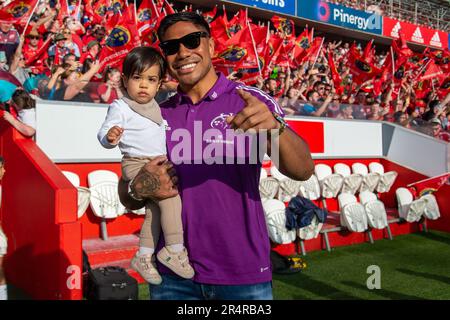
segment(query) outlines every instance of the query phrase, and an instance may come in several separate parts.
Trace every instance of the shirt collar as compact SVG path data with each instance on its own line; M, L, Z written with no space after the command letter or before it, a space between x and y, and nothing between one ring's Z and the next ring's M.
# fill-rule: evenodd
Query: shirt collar
M225 90L229 81L225 76L223 73L219 72L217 73L218 77L215 83L211 89L208 92L197 104L199 104L205 100L215 101ZM191 100L188 95L181 91L180 87L178 85L177 89L178 97L178 102L180 103L184 101L191 103Z

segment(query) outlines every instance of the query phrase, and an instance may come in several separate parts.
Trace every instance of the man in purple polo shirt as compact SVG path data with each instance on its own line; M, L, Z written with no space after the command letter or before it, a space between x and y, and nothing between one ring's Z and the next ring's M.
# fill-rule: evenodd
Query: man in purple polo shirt
M185 245L189 253L189 259L196 273L194 279L188 280L178 277L159 264L158 268L163 278L162 285L150 285L150 295L152 299L272 299L270 252L270 245L258 186L262 161L251 161L252 154L247 146L259 144L267 145L269 156L277 150L279 155L279 171L296 180L306 180L311 176L314 166L308 147L304 141L289 128L284 129L281 109L271 97L256 88L243 86L230 81L222 74L216 73L212 65L211 58L214 53L214 41L210 37L209 26L201 16L194 13L184 12L167 16L161 21L158 34L171 76L179 81L178 93L160 106L166 123L169 162L162 157L149 162L129 185L121 181L119 189L121 200L128 208L134 209L144 205L135 198L163 199L175 195L179 189L183 204L182 219L184 231ZM238 146L239 135L229 135L233 128L255 132L243 146ZM264 134L265 130L272 130L271 138L259 143L256 139ZM163 246L162 236L157 250Z

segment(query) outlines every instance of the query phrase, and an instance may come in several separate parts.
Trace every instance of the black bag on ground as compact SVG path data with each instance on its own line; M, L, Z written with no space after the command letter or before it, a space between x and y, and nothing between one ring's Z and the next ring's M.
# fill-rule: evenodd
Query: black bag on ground
M124 268L114 266L110 266L93 269L91 268L87 254L83 251L83 272L84 276L83 287L83 296L88 300L138 300L138 281L129 275Z
M138 300L138 285L137 280L130 276L124 268L113 266L108 266L89 270L87 278L86 297L89 300Z
M273 250L271 250L270 255L271 262L272 266L272 272L278 274L291 274L300 272L303 268L297 264L294 259L287 257L284 256Z

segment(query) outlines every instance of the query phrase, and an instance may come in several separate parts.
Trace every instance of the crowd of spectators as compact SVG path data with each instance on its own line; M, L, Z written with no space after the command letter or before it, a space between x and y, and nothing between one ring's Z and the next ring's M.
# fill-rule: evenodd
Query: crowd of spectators
M20 83L15 85L5 80L0 80L0 102L5 110L4 118L13 124L15 117L23 122L24 126L14 125L24 134L30 136L34 134L35 124L31 119L36 99L102 103L108 104L123 96L121 77L121 70L103 65L98 59L101 49L105 44L107 33L103 25L94 23L84 24L70 15L58 20L59 4L53 5L44 1L38 15L32 19L29 31L22 37L10 22L0 22L0 72L13 74ZM352 84L352 75L346 61L351 43L325 41L323 48L314 63L310 60L295 69L288 67L275 66L267 79L259 77L256 85L278 99L286 114L347 119L363 119L394 122L405 127L417 130L450 142L450 112L449 107L450 95L440 98L434 90L425 98L417 99L410 76L404 78L399 86L392 80L383 82L380 95L376 95L370 88L375 78L359 85ZM327 57L327 52L332 52L339 73L343 80L353 88L350 93L340 92L334 87L330 68ZM176 90L176 85L167 77L162 87L162 91L158 96L159 101L167 97ZM384 64L387 56L386 52L381 52L374 55L374 64L380 67ZM228 77L240 82L240 78L234 71ZM20 103L16 103L18 93L34 99L22 98ZM78 1L69 0L69 5L74 6ZM359 1L346 1L350 4Z

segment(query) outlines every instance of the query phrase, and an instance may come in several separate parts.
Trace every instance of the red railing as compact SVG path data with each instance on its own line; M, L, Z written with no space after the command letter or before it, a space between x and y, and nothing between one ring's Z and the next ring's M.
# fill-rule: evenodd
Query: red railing
M8 252L4 260L5 275L8 283L22 290L33 299L82 299L81 268L82 264L81 239L82 230L81 225L77 220L77 191L54 164L32 140L24 137L3 120L0 120L0 154L4 157L6 173L2 182L2 205L0 211L0 220L4 231L8 238Z

